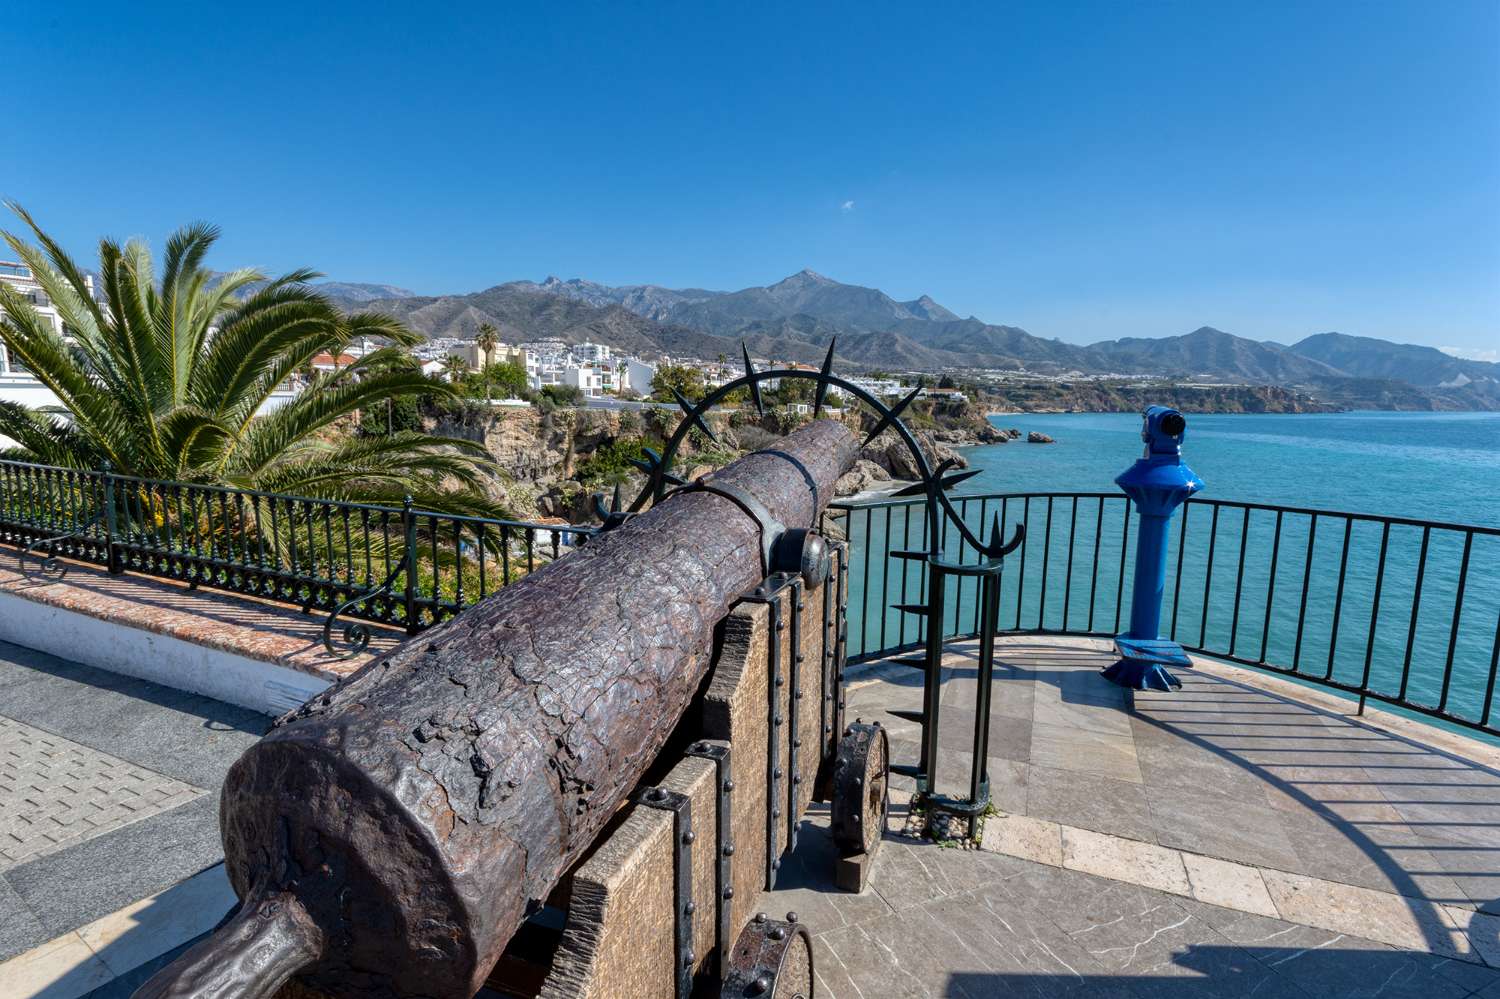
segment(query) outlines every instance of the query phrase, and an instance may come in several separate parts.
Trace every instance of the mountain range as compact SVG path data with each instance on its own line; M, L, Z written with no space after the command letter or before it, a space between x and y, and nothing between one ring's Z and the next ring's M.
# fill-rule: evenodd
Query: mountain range
M833 336L838 338L838 355L843 364L896 371L993 370L1058 375L1076 373L1278 385L1298 388L1351 407L1398 405L1402 408L1500 409L1500 364L1456 358L1434 348L1330 332L1315 334L1290 345L1249 339L1206 326L1181 336L1126 338L1081 345L1036 336L1023 329L960 317L927 296L900 302L877 289L845 284L806 269L774 284L731 292L646 285L610 286L580 279L511 282L468 294L420 297L389 286L328 282L318 287L346 307L388 311L429 336L472 336L482 322L494 325L504 338L603 342L638 355L737 356L743 342L755 356L811 363L820 360Z

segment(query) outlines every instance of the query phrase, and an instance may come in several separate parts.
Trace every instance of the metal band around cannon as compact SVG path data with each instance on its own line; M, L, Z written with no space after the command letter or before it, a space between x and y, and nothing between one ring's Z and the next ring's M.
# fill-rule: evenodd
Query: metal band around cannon
M689 999L693 990L695 955L693 948L693 916L697 908L693 901L691 848L695 838L691 815L691 799L685 794L659 787L640 788L632 799L639 805L671 812L673 816L673 828L675 963L676 999Z
M718 484L705 478L700 478L673 491L670 496L688 492L707 492L727 499L759 525L761 537L762 573L770 574L775 544L786 531L786 526L772 516L761 501L751 493L727 483Z

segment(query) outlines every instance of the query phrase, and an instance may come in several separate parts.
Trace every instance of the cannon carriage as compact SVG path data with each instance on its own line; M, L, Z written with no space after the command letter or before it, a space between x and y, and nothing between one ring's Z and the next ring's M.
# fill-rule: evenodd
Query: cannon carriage
M137 999L284 997L465 999L482 989L512 997L812 996L811 940L792 914L779 921L755 910L756 895L770 886L812 800L831 798L843 883L858 890L884 823L888 751L879 726L845 723L842 687L846 640L847 549L815 531L838 478L852 463L860 442L844 423L816 419L779 443L691 483L671 475L672 456L691 430L710 433L703 411L742 386L760 407L759 382L772 377L810 377L802 371L755 371L746 355L746 375L695 404L678 397L686 416L661 455L647 455L648 483L628 508L600 509L607 529L579 550L408 642L284 718L230 770L220 803L227 869L241 905L217 930L141 987ZM815 417L836 383L873 407L879 416L866 441L890 427L913 449L928 500L935 559L946 489L964 476L932 472L899 415L917 393L890 407L831 374L832 347L816 379ZM996 560L1020 540L980 542L960 520L955 526L977 550Z

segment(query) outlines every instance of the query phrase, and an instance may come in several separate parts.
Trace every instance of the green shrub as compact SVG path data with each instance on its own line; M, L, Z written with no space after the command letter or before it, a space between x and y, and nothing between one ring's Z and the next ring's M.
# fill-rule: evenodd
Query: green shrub
M644 459L647 442L642 436L619 437L600 446L578 466L576 477L586 490L598 490L624 482L635 469L630 463L632 459Z

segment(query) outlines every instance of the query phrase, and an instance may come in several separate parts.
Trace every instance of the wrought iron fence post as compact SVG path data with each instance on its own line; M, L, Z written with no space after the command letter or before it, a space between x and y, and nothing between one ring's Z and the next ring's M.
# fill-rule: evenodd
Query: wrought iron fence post
M405 549L403 555L405 570L404 601L404 614L407 633L414 636L420 628L416 606L417 561L416 520L413 511L414 500L410 495L406 495L403 500L402 518Z
M117 514L114 490L114 478L111 473L111 463L106 458L100 465L104 512L106 559L108 572L112 574L123 574L124 568L116 543L117 526Z

